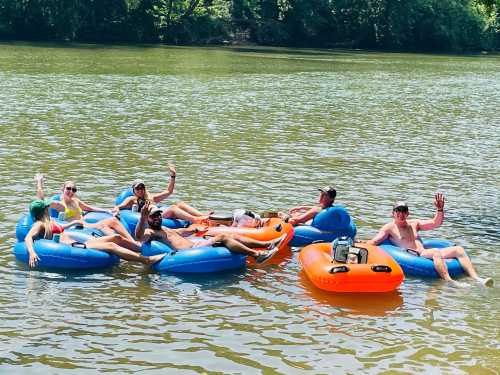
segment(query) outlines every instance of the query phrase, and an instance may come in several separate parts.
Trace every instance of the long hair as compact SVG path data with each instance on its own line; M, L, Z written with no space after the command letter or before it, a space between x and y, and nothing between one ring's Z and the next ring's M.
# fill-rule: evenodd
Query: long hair
M144 185L145 186L144 193L144 199L146 202L148 201L152 203L154 203L153 196L151 195L147 189L148 188ZM138 197L135 191L135 187L133 190L134 197L135 196L137 199Z
M52 239L51 219L49 214L48 207L46 207L41 215L35 217L35 220L38 221L42 222L42 223L44 230L44 238L47 239Z

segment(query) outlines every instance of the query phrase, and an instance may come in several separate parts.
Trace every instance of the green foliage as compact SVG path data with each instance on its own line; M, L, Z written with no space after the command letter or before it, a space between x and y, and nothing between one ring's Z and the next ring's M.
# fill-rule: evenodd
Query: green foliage
M0 38L39 40L59 40L108 42L127 41L187 44L222 43L230 39L270 45L333 47L337 46L397 50L462 51L500 48L500 0L149 0L0 0Z

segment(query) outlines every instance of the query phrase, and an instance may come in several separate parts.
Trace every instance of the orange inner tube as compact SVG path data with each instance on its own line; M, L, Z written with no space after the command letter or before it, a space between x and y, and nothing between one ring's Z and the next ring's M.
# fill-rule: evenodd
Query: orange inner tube
M212 227L205 233L209 235L226 234L232 234L239 235L255 239L261 241L267 241L276 239L280 237L284 234L286 234L285 238L281 243L279 247L280 252L287 248L288 243L292 238L294 233L293 226L279 218L270 218L264 225L263 227L257 228L234 227L222 226Z
M301 251L298 259L310 281L318 288L328 291L335 292L387 292L395 290L404 280L404 275L402 269L390 256L377 246L360 243L354 245L359 248L365 248L368 252L367 264L354 264L338 263L332 258L331 249L331 243L319 243L306 246ZM386 266L384 267L374 267L376 266Z

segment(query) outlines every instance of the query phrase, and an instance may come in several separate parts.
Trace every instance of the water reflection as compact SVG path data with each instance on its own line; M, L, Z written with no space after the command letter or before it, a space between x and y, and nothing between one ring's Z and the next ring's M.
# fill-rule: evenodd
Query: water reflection
M433 217L433 192L443 191L448 201L444 226L426 235L446 238L464 245L481 274L492 276L498 285L499 254L496 250L499 205L498 110L500 83L497 57L480 58L328 51L199 49L158 47L85 48L7 44L0 49L0 177L4 184L0 196L0 371L10 373L21 372L72 372L287 373L380 373L389 372L495 373L498 365L500 287L456 290L441 282L408 278L395 293L372 296L327 294L313 287L300 271L296 253L286 252L262 267L250 264L239 272L205 276L157 275L137 264L123 263L104 272L79 274L29 270L15 262L11 253L15 223L34 195L33 174L39 171L47 175L47 192L59 192L61 180L76 180L83 200L95 206L111 207L116 196L136 178L144 178L153 192L165 189L167 161L176 162L178 175L175 195L166 203L185 199L201 209L231 210L243 207L255 210L281 210L301 204L315 203L318 187L335 184L339 202L346 205L358 225L360 239L370 237L389 219L393 200L409 199L414 217Z
M400 291L397 290L389 293L330 293L322 290L315 287L306 276L305 272L301 271L299 275L300 284L304 289L305 295L313 299L321 305L331 306L340 310L332 314L345 316L358 315L378 316L393 315L398 312L403 304L403 297Z

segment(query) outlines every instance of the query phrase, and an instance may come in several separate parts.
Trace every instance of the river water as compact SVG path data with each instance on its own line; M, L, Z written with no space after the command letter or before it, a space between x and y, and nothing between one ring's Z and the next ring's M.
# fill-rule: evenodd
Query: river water
M226 373L263 374L395 373L498 374L500 366L499 292L500 142L500 56L449 56L258 48L176 48L151 46L37 45L0 43L0 373L45 373ZM315 289L300 270L296 249L265 266L232 273L195 277L155 274L138 265L123 263L110 270L92 273L63 273L29 270L12 256L15 224L35 194L33 174L45 172L47 191L56 193L64 180L75 179L84 202L110 208L114 199L134 179L143 177L154 192L164 188L168 180L167 162L174 162L178 169L176 192L170 201L185 200L202 209L226 211L242 207L258 210L279 209L316 202L318 188L332 183L338 189L338 202L347 206L358 226L359 238L369 238L389 219L393 200L408 199L414 217L432 217L434 192L446 194L446 220L443 226L427 235L448 238L466 247L480 274L495 278L495 288L484 288L470 282L469 289L455 289L440 281L408 278L396 293L375 296L327 294Z

